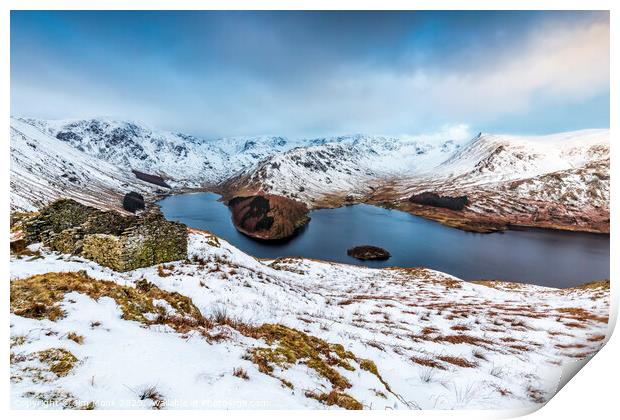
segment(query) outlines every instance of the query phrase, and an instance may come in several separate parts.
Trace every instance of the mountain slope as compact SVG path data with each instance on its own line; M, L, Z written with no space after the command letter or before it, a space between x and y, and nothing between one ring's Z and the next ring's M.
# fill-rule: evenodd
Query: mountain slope
M125 171L106 161L90 156L63 142L40 131L31 125L15 119L11 119L11 163L10 172L11 210L35 210L60 197L69 197L100 208L119 208L123 194L129 191L136 191L148 197L153 195L155 191L154 186L140 181L129 171Z
M273 154L281 152L295 146L283 137L247 137L225 138L209 141L183 134L156 130L133 122L104 119L76 120L41 120L25 118L21 120L72 146L89 155L106 161L126 169L134 169L147 173L160 175L167 179L170 185L184 187L199 187L205 184L213 185L223 181L237 172Z
M544 136L517 136L480 134L448 160L432 170L428 177L446 177L469 183L498 182L516 179L531 178L543 174L582 167L592 162L608 159L609 153L609 130L581 130Z
M238 194L246 194L259 191L282 195L302 201L311 207L320 207L331 206L331 197L361 197L373 191L372 184L378 180L425 171L435 166L450 156L459 146L456 142L449 140L437 145L420 139L404 139L392 137L356 135L352 136L324 139L318 144L293 149L265 160L256 167L232 179L224 184L224 190Z
M296 149L268 159L255 168L230 180L224 185L228 195L264 192L289 196L316 208L342 205L347 202L365 202L397 208L467 230L484 231L501 229L510 224L603 232L609 232L609 130L584 130L545 136L531 136L527 137L481 134L462 147L450 141L437 146L371 137ZM446 196L468 196L468 203L463 212L411 203L408 198L424 191Z
M100 119L68 121L49 121L29 119L12 119L12 125L18 124L22 133L29 127L43 131L59 145L72 147L98 162L107 161L98 171L114 178L132 169L163 176L172 187L205 187L222 193L226 197L265 193L285 196L305 203L310 209L362 202L394 207L456 227L476 231L492 231L515 225L601 232L609 232L609 130L584 130L544 136L517 136L481 134L465 145L449 140L441 142L431 141L423 137L405 138L360 135L290 141L281 137L245 137L206 141L190 136L154 130L134 123ZM21 168L22 175L13 178L17 194L12 208L32 208L43 202L37 195L45 194L42 189L34 195L27 192L35 186L19 187L41 176L57 190L56 197L64 187L78 191L62 179L65 169L51 167L38 173ZM468 204L460 211L412 203L409 198L423 192L468 198ZM122 175L127 186L135 182L131 176ZM28 157L23 148L21 160L27 161ZM122 191L116 179L113 190Z
M530 137L480 135L455 155L431 171L412 177L402 177L393 181L389 187L378 193L373 199L396 203L399 208L462 227L485 230L503 228L510 225L530 226L609 233L609 130L583 130L546 136ZM408 199L411 195L426 191L430 191L447 196L468 196L468 204L462 213L436 208L430 209L410 203Z

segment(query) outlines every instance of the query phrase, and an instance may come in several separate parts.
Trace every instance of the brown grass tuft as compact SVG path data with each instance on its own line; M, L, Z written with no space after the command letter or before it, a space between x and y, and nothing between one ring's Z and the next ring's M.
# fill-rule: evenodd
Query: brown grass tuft
M331 392L318 394L311 391L306 391L306 397L315 399L329 406L335 405L348 410L363 410L363 405L359 402L349 395L343 392L333 389Z
M586 310L581 308L576 308L571 307L567 308L559 308L555 310L560 313L565 317L575 321L581 322L585 322L590 320L599 322L604 323L608 323L608 317L599 316L592 313Z
M233 376L238 377L245 380L249 380L249 375L248 377L247 371L242 368L238 367L233 369Z
M174 265L169 265L161 264L163 265L158 265L157 269L159 277L168 277L172 275L173 274L172 270L174 270Z
M441 370L445 370L446 368L440 363L431 359L426 358L422 358L414 356L410 358L411 361L419 365L440 369Z
M79 335L75 332L72 331L67 334L67 338L81 345L84 341L84 337L80 335Z
M443 361L460 367L468 368L472 368L477 366L477 364L466 359L460 357L446 356L439 356L438 358Z

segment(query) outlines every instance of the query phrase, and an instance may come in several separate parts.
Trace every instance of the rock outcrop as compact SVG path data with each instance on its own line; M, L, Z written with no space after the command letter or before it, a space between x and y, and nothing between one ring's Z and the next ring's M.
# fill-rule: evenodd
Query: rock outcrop
M23 232L26 243L40 242L58 252L80 255L117 271L126 271L134 269L187 258L187 228L183 224L167 221L157 207L152 209L141 216L124 216L114 211L102 211L84 205L69 199L60 199L49 205L33 216L20 222L20 227Z
M347 255L362 260L386 260L390 258L391 254L386 250L382 248L374 246L364 245L351 248L347 250Z
M265 194L251 196L235 197L228 201L228 206L232 214L232 220L237 230L246 235L256 239L269 240L285 239L292 236L310 220L307 206L303 203L281 196Z
M140 210L144 210L145 206L144 197L140 194L136 192L132 191L124 195L123 202L123 207L124 209L133 213Z

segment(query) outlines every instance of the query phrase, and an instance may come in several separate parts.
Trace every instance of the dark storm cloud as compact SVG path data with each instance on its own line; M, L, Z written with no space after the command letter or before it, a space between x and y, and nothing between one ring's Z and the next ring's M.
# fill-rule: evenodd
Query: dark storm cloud
M580 12L138 12L11 12L11 49L12 113L47 118L82 117L101 115L141 120L155 126L210 136L271 133L304 136L355 132L392 133L413 133L466 122L482 130L487 126L514 129L515 121L530 121L542 132L574 128L572 114L584 115L582 107L601 107L581 124L608 125L608 110L598 98L609 93L609 20L608 13ZM565 118L552 118L553 124L542 124L539 117L560 103L568 110Z

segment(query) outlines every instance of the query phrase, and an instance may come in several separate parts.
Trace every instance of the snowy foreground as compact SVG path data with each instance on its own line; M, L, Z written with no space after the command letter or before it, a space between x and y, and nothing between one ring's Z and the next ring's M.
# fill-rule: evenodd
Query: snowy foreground
M148 301L153 313L129 313L134 307L127 294L100 293L95 301L93 291L81 293L68 287L47 316L29 317L11 314L11 395L13 408L243 408L291 409L295 408L436 409L480 408L485 409L532 409L548 400L579 362L600 349L607 333L609 289L601 285L564 290L512 284L471 284L436 271L424 269L371 269L303 259L259 261L205 231L190 231L190 260L122 273L115 272L87 260L35 249L31 256L11 257L12 306L34 305L12 291L19 282L37 274L86 270L80 288L102 279L111 291L116 285L157 290L161 298ZM186 296L201 313L179 307L170 306ZM183 321L184 316L196 318L204 317L203 323Z

